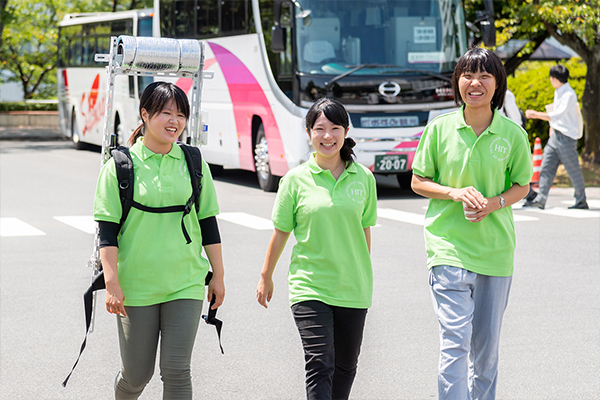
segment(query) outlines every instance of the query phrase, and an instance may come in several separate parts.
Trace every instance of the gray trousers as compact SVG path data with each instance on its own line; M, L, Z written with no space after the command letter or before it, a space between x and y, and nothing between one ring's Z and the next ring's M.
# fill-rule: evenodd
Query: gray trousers
M575 204L582 204L586 202L585 187L583 175L579 163L579 156L577 150L577 140L571 138L564 135L558 131L554 131L544 149L543 157L540 174L539 192L534 201L538 202L545 205L547 200L549 191L552 185L559 165L563 164L568 174L574 189Z
M440 354L438 380L438 389L439 399L450 400L495 400L498 371L499 346L501 326L504 312L507 306L512 277L499 277L480 275L460 268L447 266L435 266L430 271L430 283L433 302L440 328Z
M181 399L192 400L192 389L190 369L192 352L202 309L202 300L183 299L144 307L125 307L128 317L117 316L121 359L121 369L115 380L115 400L138 399L154 372L157 350L160 336L160 372L163 383L163 399Z

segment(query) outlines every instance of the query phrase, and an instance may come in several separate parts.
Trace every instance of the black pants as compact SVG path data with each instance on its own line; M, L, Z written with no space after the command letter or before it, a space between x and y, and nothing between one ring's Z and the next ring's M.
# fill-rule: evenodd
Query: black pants
M348 399L357 369L357 364L361 346L367 309L359 309L330 306L319 301L306 301L292 305L292 312L301 337L305 355L306 382L307 400L343 400Z

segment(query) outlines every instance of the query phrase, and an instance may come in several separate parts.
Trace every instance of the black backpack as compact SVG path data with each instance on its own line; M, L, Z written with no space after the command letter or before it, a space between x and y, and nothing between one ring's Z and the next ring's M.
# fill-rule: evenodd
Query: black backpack
M124 146L117 147L110 152L115 163L122 207L122 214L120 225L124 223L132 207L146 212L159 213L183 212L181 224L183 233L187 243L192 243L184 224L184 217L191 212L192 203L196 208L196 212L199 213L199 197L202 187L201 183L202 173L202 156L199 148L182 143L178 143L184 153L190 175L192 187L192 194L185 205L162 207L151 207L145 206L133 200L133 192L134 172L132 159L128 148ZM78 362L85 347L91 324L93 308L93 292L106 288L103 271L94 276L92 283L84 294L84 308L86 320L86 332L84 340L81 346L79 355L71 371L62 384L65 387ZM214 325L217 331L220 349L223 354L220 337L221 335L222 321L216 318L216 310L210 309L215 301L214 295L210 303L207 315L201 315L206 323ZM213 274L209 270L204 283L208 285Z
M192 194L185 205L162 207L149 207L141 204L133 200L133 192L134 172L131 156L127 147L120 146L112 150L111 154L116 166L117 177L119 184L122 209L122 214L120 225L122 226L126 219L132 206L133 207L146 212L157 213L183 212L181 224L183 233L186 240L187 244L191 243L191 239L188 234L184 224L184 217L191 212L191 206L195 203L196 212L199 213L199 196L202 188L201 184L202 172L202 157L199 148L181 143L178 143L184 153L190 175L192 187Z

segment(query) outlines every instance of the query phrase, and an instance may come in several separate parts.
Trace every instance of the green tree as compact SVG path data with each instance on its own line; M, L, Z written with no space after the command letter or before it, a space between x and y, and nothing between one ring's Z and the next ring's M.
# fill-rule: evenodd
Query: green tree
M0 0L0 69L7 69L16 75L9 80L21 82L25 99L56 97L57 40L58 36L58 23L67 13L105 11L119 11L137 8L146 8L152 6L152 0L114 0L110 2L99 0Z
M585 143L582 155L585 159L600 165L600 67L600 0L504 0L502 1L493 1L497 32L497 46L503 45L511 39L528 39L529 43L519 52L505 62L506 71L511 75L522 62L527 60L534 51L547 37L552 36L561 43L570 47L580 56L587 66L584 92L581 98L583 115L585 124ZM467 18L474 21L475 10L483 10L483 0L466 0Z

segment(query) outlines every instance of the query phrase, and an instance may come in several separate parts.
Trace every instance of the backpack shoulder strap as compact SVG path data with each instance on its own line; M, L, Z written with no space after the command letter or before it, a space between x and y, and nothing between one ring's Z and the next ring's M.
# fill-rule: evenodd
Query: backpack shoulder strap
M188 145L180 142L179 145L183 151L186 159L188 170L189 170L192 187L192 197L195 204L196 212L199 213L199 198L202 187L201 180L203 176L202 171L202 156L199 148L194 146Z
M128 216L133 200L133 190L134 176L133 163L128 148L124 146L119 146L111 151L112 157L116 166L116 171L120 192L120 196L122 208L122 214L120 224L122 226Z

